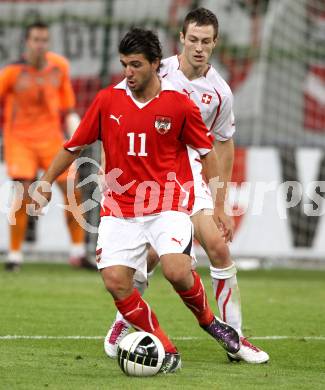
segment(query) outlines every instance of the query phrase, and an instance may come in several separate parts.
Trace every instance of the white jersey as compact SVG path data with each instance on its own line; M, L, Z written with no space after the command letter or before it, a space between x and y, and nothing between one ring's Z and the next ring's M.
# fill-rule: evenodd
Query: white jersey
M235 121L233 111L233 96L230 88L226 82L220 75L213 66L210 66L206 74L193 80L189 80L179 68L180 64L177 55L163 59L159 75L172 83L176 90L187 95L190 99L194 101L199 108L204 122L209 132L213 134L217 141L226 141L232 138L235 131ZM188 146L190 161L194 178L195 192L195 202L193 214L203 208L212 208L211 198L208 190L202 178L201 172L202 168L199 154L193 149Z
M196 103L200 110L203 120L210 132L212 132L217 140L224 141L231 139L235 131L235 123L233 111L233 96L229 86L212 65L210 66L205 76L200 77L190 81L179 68L180 64L177 55L171 57L164 59L160 70L160 76L169 80L178 91L185 94Z

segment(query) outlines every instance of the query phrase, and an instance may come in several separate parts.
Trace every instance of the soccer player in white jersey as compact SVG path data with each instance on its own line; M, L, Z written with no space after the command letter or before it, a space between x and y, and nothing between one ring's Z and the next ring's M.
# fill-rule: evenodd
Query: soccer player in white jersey
M182 53L163 60L160 72L161 77L171 82L178 91L185 94L196 103L200 110L203 119L208 129L215 137L215 148L222 171L222 182L226 184L230 181L233 166L234 152L234 143L232 137L235 131L233 108L233 96L229 86L213 66L208 63L217 42L218 32L218 21L216 16L210 11L204 8L199 8L190 12L185 18L180 38L183 48ZM236 267L231 258L227 243L232 237L219 230L210 214L213 206L209 190L202 177L202 165L198 154L193 148L188 148L194 178L195 202L191 218L194 226L195 237L207 253L211 263L210 270L214 292L221 318L236 329L241 336L242 349L236 354L227 353L231 361L244 361L250 363L266 363L269 359L268 354L252 344L243 336L240 297L236 274ZM111 357L116 356L117 343L127 334L129 325L118 312L116 318L105 339L104 346L106 354ZM150 250L148 258L148 271L152 270L158 257ZM140 280L135 280L135 285L142 294L147 284Z
M175 372L181 365L180 356L175 346L161 328L155 314L133 286L133 276L136 271L146 277L147 271L147 262L143 255L149 243L158 253L163 272L189 310L193 312L200 326L216 340L228 352L237 353L241 347L238 332L215 317L211 310L199 275L191 269L192 224L190 218L194 200L194 191L190 188L184 197L184 190L179 183L184 175L193 178L185 146L190 145L198 151L207 178L211 179L219 175L216 153L197 106L174 88L167 80L161 80L157 73L162 55L158 37L149 30L133 29L126 34L119 45L120 61L124 68L125 78L120 84L100 90L71 139L67 141L41 180L49 185L78 157L81 149L100 139L105 152L105 169L107 189L102 203L97 248L97 264L106 288L112 296L116 306L130 324L136 329L149 332L157 336L163 344L166 353L162 368L163 373ZM221 207L215 207L213 217L222 224L227 234L232 234L229 218L224 212L222 195L214 190L217 204ZM50 193L38 186L34 198L41 196L50 199ZM35 203L38 212L44 203Z

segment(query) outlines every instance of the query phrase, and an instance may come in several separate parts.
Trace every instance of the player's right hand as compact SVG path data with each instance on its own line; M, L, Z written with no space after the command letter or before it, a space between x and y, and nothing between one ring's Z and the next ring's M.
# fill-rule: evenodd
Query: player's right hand
M234 233L234 223L233 218L229 216L224 212L223 208L219 208L219 209L215 208L213 218L218 228L222 233L222 236L227 244L227 242L232 242Z
M45 181L39 181L35 183L36 187L34 187L34 190L30 193L32 199L31 204L28 205L28 209L27 210L29 215L36 216L44 215L44 210L47 206L50 200L51 200L52 194L51 184L49 182Z

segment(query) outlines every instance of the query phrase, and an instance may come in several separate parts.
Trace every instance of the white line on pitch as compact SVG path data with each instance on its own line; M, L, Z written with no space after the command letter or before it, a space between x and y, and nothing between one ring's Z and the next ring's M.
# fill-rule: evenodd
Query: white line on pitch
M255 336L249 337L249 339L254 340L324 340L325 342L325 336L279 336L273 335L275 336ZM178 337L171 337L172 339L177 340L196 340L205 339L205 337L199 337L182 336Z
M37 335L3 335L5 336L0 336L0 340L8 340L23 339L42 340L42 339L49 340L70 340L68 339L75 340L84 340L91 339L89 340L98 339L102 339L105 337L101 336L57 336Z
M60 336L38 335L4 335L0 336L0 340L16 340L20 339L37 340L100 340L105 338L102 336L83 336L79 335L71 336ZM325 341L325 336L280 336L274 335L272 336L260 336L250 337L250 339L255 340L310 340ZM191 340L202 340L206 338L203 337L179 336L174 337L170 337L174 340L180 340L184 341Z

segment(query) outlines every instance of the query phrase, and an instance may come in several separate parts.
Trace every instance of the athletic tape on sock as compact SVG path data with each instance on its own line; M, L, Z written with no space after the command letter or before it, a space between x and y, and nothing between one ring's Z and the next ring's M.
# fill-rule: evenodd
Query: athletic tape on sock
M226 268L219 269L212 266L210 266L210 274L212 278L220 280L221 279L228 279L237 274L237 269L235 263L232 263L232 265Z

